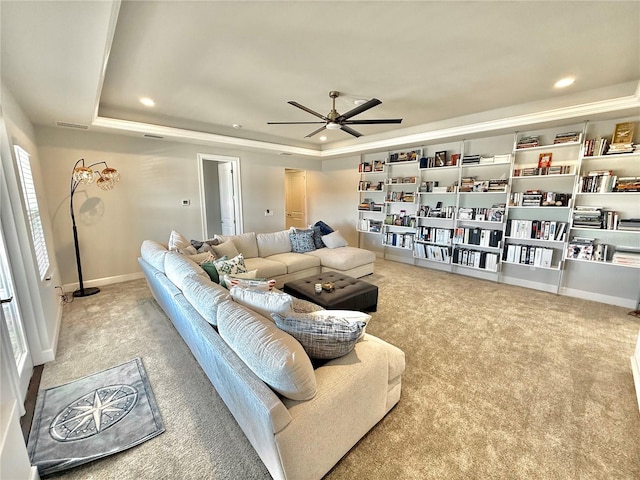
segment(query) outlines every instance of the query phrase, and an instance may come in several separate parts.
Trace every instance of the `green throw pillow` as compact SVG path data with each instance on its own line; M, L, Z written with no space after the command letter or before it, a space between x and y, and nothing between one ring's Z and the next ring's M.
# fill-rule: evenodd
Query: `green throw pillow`
M220 258L213 261L207 261L200 264L200 265L206 272L209 276L212 281L219 284L220 282L219 274L215 264L220 261L226 261L228 257L224 256Z

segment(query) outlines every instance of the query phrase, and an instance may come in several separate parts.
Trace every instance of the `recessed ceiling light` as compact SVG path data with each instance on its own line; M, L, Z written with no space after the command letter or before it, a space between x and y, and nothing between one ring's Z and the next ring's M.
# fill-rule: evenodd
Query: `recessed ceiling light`
M326 136L323 136L319 137L319 140L322 141L326 141L327 139L327 137Z
M232 127L235 129L239 129L242 128L242 125L235 123L233 125L232 123Z
M155 101L150 98L146 97L142 97L141 99L140 97L140 102L144 105L148 107L152 107L155 106Z
M575 82L575 77L565 77L565 78L558 80L554 85L555 88L563 88L567 87L571 85Z

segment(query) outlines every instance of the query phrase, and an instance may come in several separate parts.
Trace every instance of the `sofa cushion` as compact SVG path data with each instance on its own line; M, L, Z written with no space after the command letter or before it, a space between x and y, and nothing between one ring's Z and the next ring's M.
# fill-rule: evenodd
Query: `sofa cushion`
M292 308L293 298L289 294L278 291L272 291L249 288L244 288L237 286L232 286L229 292L234 301L262 315L271 321L271 313L279 313L283 314L289 312Z
M185 236L172 229L168 243L168 251L177 251L186 255L192 255L198 253L196 249L191 244L189 240Z
M289 232L289 236L291 244L291 251L295 253L304 253L315 250L315 244L313 238L313 230L297 230L293 229L295 230Z
M271 278L286 274L287 272L287 266L281 262L263 258L258 257L245 260L245 265L248 270L258 269L257 277L262 278Z
M289 237L289 232L286 230L272 233L258 233L256 237L258 248L259 256L265 258L275 254L291 252L291 243Z
M215 237L224 241L231 240L240 254L241 252L245 259L259 257L256 239L256 232L248 232L241 234L228 236L222 235L218 235Z
M183 293L185 297L204 319L211 324L217 326L217 311L218 307L223 301L232 299L228 291L222 287L199 275L186 277L183 283Z
M278 328L272 321L234 302L223 302L218 309L218 327L220 335L251 370L263 381L278 393L293 400L308 400L314 397L316 392L316 378L310 359L300 344L292 337Z
M195 262L184 255L176 251L166 253L165 258L164 270L168 279L181 290L183 290L183 283L186 277L193 275L203 276L204 278L209 279L208 274Z
M331 249L348 246L347 242L337 229L336 231L329 234L322 236L322 240L326 247Z
M211 245L211 249L214 251L215 256L219 258L225 256L229 258L234 258L240 253L236 247L234 242L230 240L227 240L217 245Z
M329 314L323 317L312 314L299 314L291 312L287 314L274 313L271 315L277 326L297 339L311 358L327 360L337 358L347 354L354 348L356 342L362 337L366 323L360 320L354 320L340 316L334 316L328 309Z
M376 256L372 251L349 246L334 249L324 248L303 254L309 256L313 256L320 259L322 266L340 271L344 271L375 262Z
M320 266L320 260L316 257L313 256L290 252L291 253L285 253L273 255L267 259L270 260L280 262L286 266L286 273L292 273Z
M148 263L158 270L164 272L164 256L168 253L168 249L165 246L158 242L150 240L144 240L141 246L141 257Z

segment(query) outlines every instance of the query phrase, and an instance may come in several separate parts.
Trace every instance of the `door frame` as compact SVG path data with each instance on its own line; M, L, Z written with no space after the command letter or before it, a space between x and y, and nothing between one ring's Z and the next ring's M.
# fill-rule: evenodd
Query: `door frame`
M307 178L308 172L304 169L294 168L290 168L286 167L284 172L285 176L285 225L286 227L287 221L287 197L289 188L288 184L287 175L296 173L300 173L304 175L304 201L303 212L305 223L304 229L308 223L307 186Z
M197 156L198 175L200 196L201 212L201 219L202 239L208 238L207 223L207 216L205 198L205 193L203 161L211 161L227 163L232 163L234 172L233 179L233 188L235 193L234 200L234 211L236 223L236 234L243 233L242 198L240 175L240 157L235 157L210 154L199 154Z

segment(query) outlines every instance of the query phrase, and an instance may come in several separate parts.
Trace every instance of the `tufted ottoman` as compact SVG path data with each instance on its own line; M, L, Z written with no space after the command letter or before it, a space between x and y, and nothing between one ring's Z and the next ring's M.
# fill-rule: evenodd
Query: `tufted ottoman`
M283 288L285 292L302 299L307 300L328 309L337 309L375 312L377 308L378 287L364 281L347 276L338 272L325 272L298 280L285 283ZM316 283L325 283L334 282L335 290L331 292L323 291L317 295L314 288Z

